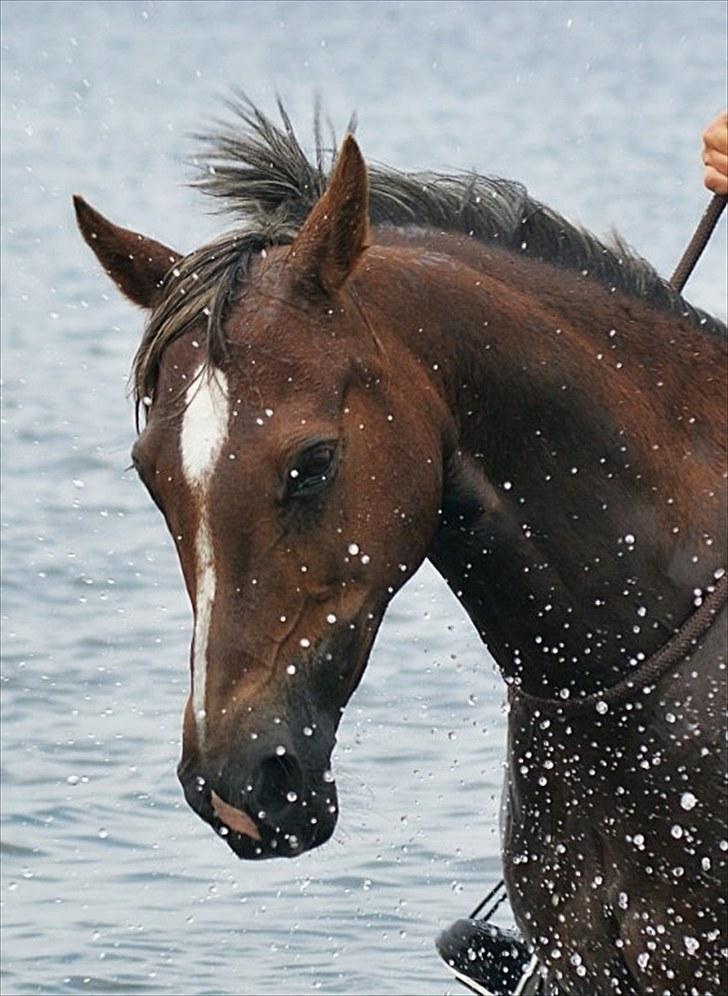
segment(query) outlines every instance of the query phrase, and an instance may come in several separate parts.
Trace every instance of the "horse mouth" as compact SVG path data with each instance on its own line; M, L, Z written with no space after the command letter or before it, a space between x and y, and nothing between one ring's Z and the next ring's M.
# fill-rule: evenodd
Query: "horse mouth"
M318 821L315 826L289 828L282 826L271 826L265 821L258 824L247 814L224 802L213 790L210 795L209 809L202 817L226 843L237 857L244 860L263 860L275 858L296 858L306 851L319 846L329 839L334 830L336 815L332 815L329 822Z
M246 812L231 805L217 792L209 786L202 786L198 780L183 783L187 802L197 814L228 846L239 859L256 861L277 858L294 858L326 842L333 833L338 815L338 807L333 786L326 785L328 806L313 806L309 803L296 819L271 819L270 814L260 814L263 818L258 820Z
M263 823L257 824L250 815L226 803L213 789L207 798L206 805L198 813L225 842L237 857L244 860L263 860L278 857L296 857L314 844L301 841L296 835L291 833L283 833L267 826Z
M247 836L260 843L262 838L255 823L249 815L224 802L213 789L211 793L211 799L213 811L223 826L227 827L229 831L233 831Z

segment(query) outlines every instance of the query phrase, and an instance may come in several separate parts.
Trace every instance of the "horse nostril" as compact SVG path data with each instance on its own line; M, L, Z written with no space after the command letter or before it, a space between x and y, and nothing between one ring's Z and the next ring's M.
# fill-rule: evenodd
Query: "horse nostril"
M290 754L280 756L276 755L268 757L261 763L254 776L252 797L257 810L264 810L268 816L280 814L299 799L303 791L303 773L297 761Z

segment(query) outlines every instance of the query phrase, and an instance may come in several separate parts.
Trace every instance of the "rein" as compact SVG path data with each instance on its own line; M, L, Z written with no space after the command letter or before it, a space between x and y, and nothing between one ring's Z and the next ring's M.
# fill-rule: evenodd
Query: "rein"
M670 279L669 283L679 292L683 289L708 242L715 228L728 201L728 196L715 194L707 206L693 235Z
M715 619L728 600L728 574L724 571L708 595L666 644L641 665L638 671L605 690L575 700L539 698L512 687L512 695L520 697L538 709L557 712L564 716L596 708L602 701L607 708L649 687L666 671L686 657L691 649L710 628ZM681 293L700 258L728 202L728 196L715 194L708 204L695 231L669 281L674 289ZM502 878L471 913L469 919L476 919L490 901L490 906L483 915L484 922L488 922L507 897L505 884Z
M690 655L690 651L710 629L715 619L728 600L728 574L724 569L715 585L708 586L706 595L682 625L664 645L644 662L635 671L614 685L593 693L573 699L540 697L528 693L511 684L511 698L517 698L542 712L556 713L563 718L594 710L605 714L610 707L632 698L639 692L647 692L664 673Z

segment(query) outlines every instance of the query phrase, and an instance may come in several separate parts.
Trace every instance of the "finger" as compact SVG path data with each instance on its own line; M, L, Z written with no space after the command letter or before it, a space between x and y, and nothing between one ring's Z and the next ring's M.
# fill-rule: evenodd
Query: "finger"
M728 174L728 154L719 151L715 149L706 149L703 154L703 162L706 167L711 167L724 174Z
M704 172L704 184L706 188L714 193L724 195L728 195L728 176L724 173L722 173L712 167L707 167Z
M715 148L723 152L728 152L728 112L723 112L713 119L706 128L703 134L703 141L705 148Z

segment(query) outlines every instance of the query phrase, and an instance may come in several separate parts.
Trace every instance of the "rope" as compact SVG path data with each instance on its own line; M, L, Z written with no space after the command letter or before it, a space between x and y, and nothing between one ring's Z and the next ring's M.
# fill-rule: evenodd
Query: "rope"
M491 909L484 914L483 919L487 922L492 916L507 896L504 881L500 880L490 891L477 907L473 911L470 915L469 919L474 919L478 916L489 901L496 897ZM499 896L495 895L500 892Z
M612 706L634 697L638 693L652 685L671 667L683 660L709 629L716 617L728 600L728 574L724 571L715 585L707 587L708 593L699 606L673 635L668 642L652 655L633 673L608 688L573 699L538 697L512 685L511 692L514 698L519 698L535 709L558 714L563 717L571 716L591 710L603 708L604 713Z
M706 246L713 232L728 201L728 196L715 194L705 210L696 229L677 266L669 282L677 291L681 292Z

